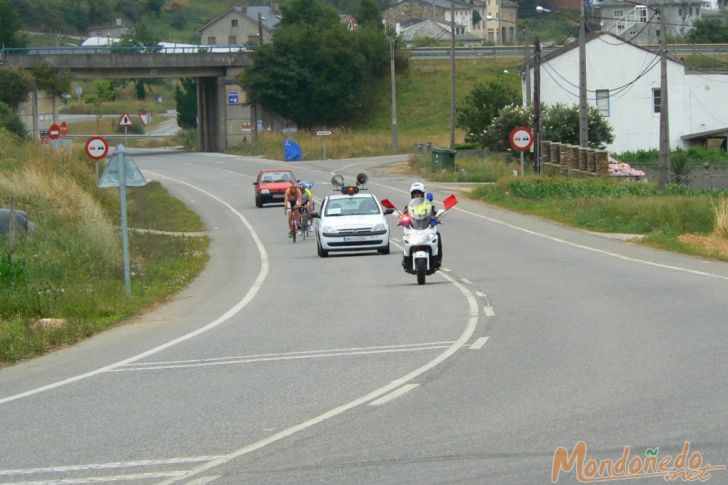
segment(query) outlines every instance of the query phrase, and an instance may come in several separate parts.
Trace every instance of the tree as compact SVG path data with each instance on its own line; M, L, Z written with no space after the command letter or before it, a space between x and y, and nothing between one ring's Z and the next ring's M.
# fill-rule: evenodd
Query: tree
M688 33L687 38L690 43L724 43L728 42L728 25L723 18L706 18L694 22L694 28Z
M0 101L0 130L5 130L22 138L26 138L26 129L19 117L8 105Z
M21 23L21 18L17 11L10 0L0 0L0 46L11 47L25 47L25 41L20 33Z
M361 0L355 16L358 24L361 28L370 27L383 32L384 27L383 20L379 7L375 0Z
M524 126L528 127L532 126L532 119L533 113L531 108L513 104L510 104L500 109L497 115L492 119L483 136L483 145L495 151L499 151L503 152L511 149L510 140L510 134L515 127L520 126Z
M282 19L274 35L272 43L261 46L253 53L254 65L243 74L241 82L246 88L252 101L261 103L275 112L294 121L303 128L349 122L366 114L365 89L368 83L384 70L388 57L387 40L383 32L370 26L350 33L340 22L335 9L320 0L293 0L282 8Z
M458 111L457 126L466 130L465 141L471 143L477 143L482 147L486 147L486 131L493 120L504 106L520 103L521 95L513 84L508 83L504 77L501 76L485 84L479 82L466 97L462 108Z
M0 90L0 102L4 103L13 109L17 109L18 104L27 100L28 95L33 89L33 82L16 72L8 70L0 70L0 86L3 86Z
M184 129L193 129L197 128L197 95L196 82L194 78L182 78L175 87L175 96L177 116L177 122L178 126Z
M542 139L575 145L579 145L579 109L577 104L568 106L560 102L546 107L543 113L542 130ZM613 129L607 121L595 107L590 106L588 110L588 130L589 148L603 148L614 141Z

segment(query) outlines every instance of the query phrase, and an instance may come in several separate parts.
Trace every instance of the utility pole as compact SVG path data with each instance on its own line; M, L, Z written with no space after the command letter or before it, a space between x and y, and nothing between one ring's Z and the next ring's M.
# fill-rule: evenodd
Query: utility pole
M396 71L395 67L396 41L393 37L390 40L390 60L391 82L391 108L392 130L392 153L395 154L399 152L398 137L397 112L396 95Z
M667 72L667 53L666 40L667 36L665 15L664 14L664 0L659 11L660 19L660 60L661 72L660 95L660 119L659 132L660 166L658 184L658 192L664 193L667 183L669 183L670 172L670 152L669 129L668 93Z
M588 147L588 119L587 96L586 58L585 40L586 22L585 16L584 0L580 1L581 7L580 11L579 28L579 145L582 147Z
M262 16L261 12L258 12L257 16L258 28L258 34L259 46L263 46L263 29Z
M450 121L450 149L455 150L455 135L456 101L456 73L455 50L455 9L454 2L451 0L451 48L450 52L451 64L451 92Z
M537 174L542 174L541 155L541 123L540 88L540 74L541 50L540 39L536 35L534 43L534 76L533 111L534 153Z

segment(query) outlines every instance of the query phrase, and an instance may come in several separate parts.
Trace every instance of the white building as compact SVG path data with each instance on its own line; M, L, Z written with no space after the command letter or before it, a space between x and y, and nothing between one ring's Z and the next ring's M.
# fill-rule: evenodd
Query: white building
M660 99L660 59L659 54L625 41L619 37L605 33L594 33L586 38L586 79L588 104L599 109L613 128L615 137L613 144L607 147L612 152L659 149ZM696 144L725 147L728 136L728 74L688 68L684 63L668 57L667 69L669 112L669 138L671 148L684 148ZM579 50L576 42L543 57L540 72L540 94L542 103L548 105L559 103L573 105L579 103ZM523 82L524 99L532 99L526 92L526 86L533 87L533 65L530 64Z

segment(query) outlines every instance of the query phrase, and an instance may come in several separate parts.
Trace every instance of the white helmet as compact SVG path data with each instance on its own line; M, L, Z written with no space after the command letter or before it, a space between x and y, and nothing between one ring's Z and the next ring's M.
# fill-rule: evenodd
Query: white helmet
M424 184L420 182L416 182L411 185L410 190L409 189L411 196L413 192L418 191L422 193L424 195L426 191L426 188Z

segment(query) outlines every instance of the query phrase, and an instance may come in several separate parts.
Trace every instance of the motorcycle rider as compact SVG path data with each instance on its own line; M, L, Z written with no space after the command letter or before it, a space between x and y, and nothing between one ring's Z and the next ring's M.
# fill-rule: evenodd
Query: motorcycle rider
M426 188L424 184L418 181L413 183L410 187L410 191L411 199L403 212L416 218L421 219L429 216L430 220L434 219L435 221L439 222L436 218L436 209L432 201L431 193L426 195ZM438 230L438 255L433 258L434 267L440 269L442 258L442 238ZM406 258L403 257L402 265L406 268L408 264Z

